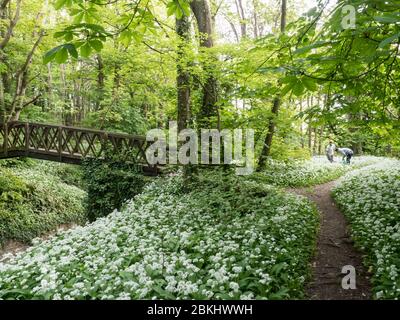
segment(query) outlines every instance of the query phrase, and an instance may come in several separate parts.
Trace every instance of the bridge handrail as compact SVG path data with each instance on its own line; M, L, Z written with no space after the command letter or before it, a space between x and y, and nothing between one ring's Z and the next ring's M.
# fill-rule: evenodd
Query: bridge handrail
M53 161L72 163L79 163L86 158L104 158L106 155L108 143L116 153L131 152L133 158L138 164L143 165L143 169L157 172L157 166L150 165L147 160L146 151L150 144L144 136L135 135L131 135L123 133L111 133L107 131L52 124L39 123L22 121L14 121L6 123L0 123L0 158L7 158L24 156Z
M19 125L24 126L27 124L30 126L38 126L52 128L60 128L68 130L91 133L100 134L122 138L130 138L136 140L142 141L146 141L146 137L144 136L121 133L107 132L109 131L88 128L80 127L67 126L63 125L51 124L37 122L17 121L11 121L13 122L1 123L0 122L0 127L2 127L6 124L9 128L13 126L17 126Z

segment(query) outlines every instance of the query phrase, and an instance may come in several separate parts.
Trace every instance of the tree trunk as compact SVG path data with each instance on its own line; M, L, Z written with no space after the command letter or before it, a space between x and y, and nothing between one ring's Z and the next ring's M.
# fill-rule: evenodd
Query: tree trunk
M273 106L271 111L272 115L271 119L269 121L268 132L266 136L261 154L259 160L258 167L258 171L262 170L265 166L265 163L270 154L272 143L273 138L275 130L275 120L277 120L273 118L277 116L279 111L280 103L281 102L279 98L275 98L274 101Z
M176 31L180 39L180 42L178 46L177 77L177 100L178 122L178 131L180 131L187 128L190 120L190 74L187 68L185 57L185 49L187 44L190 40L190 25L188 17L184 17L181 19L176 19Z
M17 24L20 16L21 6L22 0L17 0L16 6L16 10L13 18L10 19L10 22L8 27L6 31L2 36L3 39L0 42L0 51L3 51L4 49L7 45L11 38L13 34L13 31ZM6 8L8 4L8 1L3 1L3 3L0 7L0 13L3 17L6 13Z
M318 140L318 154L321 155L322 153L322 144L323 140L324 126L321 126L319 133Z
M257 0L253 0L253 29L254 37L256 40L259 36L259 32L258 17L257 13L258 9L258 7L256 1Z
M4 97L4 87L2 78L0 78L0 124L5 122L6 116L5 102Z
M271 109L272 116L269 122L267 135L266 135L262 151L259 158L258 166L257 170L260 171L264 169L266 160L270 155L273 139L275 131L275 123L279 114L279 110L281 103L280 97L279 96L274 99L272 110ZM284 33L286 28L287 0L282 0L281 17L281 33Z
M212 127L211 118L214 117L218 117L218 110L216 106L218 99L217 81L213 74L213 63L210 63L203 66L203 69L206 74L206 80L203 86L203 92L202 105L199 117L199 125L205 127ZM198 29L202 36L200 43L201 47L208 49L213 47L213 28L211 11L207 0L193 0L190 4L192 10L197 21ZM216 57L211 57L212 61Z
M18 121L21 112L23 108L29 104L24 103L28 82L28 74L29 68L32 62L33 56L35 52L42 40L45 34L43 30L39 33L39 37L36 41L31 50L28 54L23 65L19 70L16 75L16 90L14 94L13 100L11 103L9 110L7 110L8 116L8 121ZM32 102L36 101L38 99L33 99Z
M246 18L243 6L242 0L235 0L235 3L239 20L240 27L241 31L241 36L242 38L246 38L247 36L247 27Z
M304 138L304 129L303 125L304 123L302 119L301 118L300 128L301 142L301 146L304 150L305 145ZM301 98L300 103L300 112L302 115L303 109L303 101Z
M281 33L284 33L286 29L287 21L287 0L280 0L282 1L281 6L281 23L280 27L281 29Z
M97 87L96 106L96 110L100 110L101 104L103 100L104 94L105 80L104 65L103 60L100 54L98 54L97 57L97 67L98 71L97 78Z

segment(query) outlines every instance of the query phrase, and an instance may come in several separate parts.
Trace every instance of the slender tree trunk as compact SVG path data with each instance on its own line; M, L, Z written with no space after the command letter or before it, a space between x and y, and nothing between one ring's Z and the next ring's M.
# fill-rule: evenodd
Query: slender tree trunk
M191 119L191 97L190 84L191 76L188 70L188 61L185 52L190 40L190 23L188 17L185 16L176 20L176 31L179 38L179 43L177 51L178 55L177 68L177 100L178 122L178 132L185 129L190 125ZM184 178L184 187L186 188L191 181L196 170L191 164L183 166ZM204 39L203 45L209 44L210 39ZM178 145L174 146L178 148Z
M48 63L47 66L47 79L46 90L47 92L44 105L44 112L51 111L53 103L53 82L52 67L51 63Z
M240 41L240 37L235 25L229 18L230 17L225 16L226 21L228 22L235 36L236 41L239 43Z
M301 146L303 150L305 146L304 136L304 133L303 120L301 120L300 126L301 142ZM300 110L299 110L301 114L303 111L303 100L300 100Z
M271 111L272 115L269 121L268 130L265 139L262 151L259 158L258 166L257 170L260 171L264 169L266 160L270 155L273 139L275 132L275 123L278 117L281 103L280 96L274 98L273 106ZM287 3L287 0L282 0L281 15L281 33L284 33L286 28Z
M13 100L8 111L7 110L8 116L8 121L18 121L21 110L30 103L25 104L25 96L28 84L28 80L29 68L32 62L33 56L45 35L43 29L40 33L38 38L30 51L27 56L24 63L19 70L16 75L16 90L14 94ZM36 98L29 103L36 101L38 99Z
M258 17L257 13L258 9L257 3L256 1L258 0L253 0L253 24L254 32L253 30L254 36L254 37L256 40L259 36L259 32Z
M281 29L281 33L284 33L286 29L287 21L287 0L281 0L281 23L280 27Z
M265 167L265 163L270 154L270 150L275 130L275 123L276 119L273 118L278 115L279 108L281 103L280 99L276 97L274 100L273 106L271 111L272 115L270 121L269 119L268 131L264 143L260 158L259 157L258 169L259 171L263 169Z
M247 27L246 18L243 6L242 0L235 0L235 2L237 10L240 23L241 33L242 38L246 38L247 36Z
M2 78L0 76L0 124L5 122L6 116L5 102L4 97L4 87Z
M202 127L211 127L212 123L211 118L218 117L218 111L217 107L218 95L217 81L213 73L213 63L208 63L203 66L203 69L206 74L206 80L203 86L203 96L199 122ZM207 0L193 0L190 5L197 22L199 32L202 34L202 38L200 42L201 47L208 49L214 47L213 38L213 28L211 11ZM212 60L217 58L211 56L210 59ZM203 51L207 54L207 49Z
M317 145L318 143L317 139L318 141L317 129L318 128L314 127L313 132L314 139L313 144L313 155L316 155L317 153Z
M9 26L8 27L6 31L2 36L2 40L0 42L0 51L3 51L4 49L7 45L11 38L13 34L13 31L17 24L20 17L20 15L22 0L17 0L16 5L16 9L14 15L10 20ZM6 13L7 7L9 1L3 1L3 3L0 7L0 13L3 17Z
M105 80L104 65L103 60L100 54L98 54L97 57L97 67L98 71L97 78L97 87L96 106L96 110L100 110L101 104L103 100L104 94Z
M322 144L323 140L324 126L321 126L320 129L318 139L318 154L321 155L322 153Z
M179 37L178 53L177 70L177 100L178 122L178 130L180 131L187 128L189 124L190 118L190 74L187 68L187 63L185 57L185 49L187 44L190 40L190 25L188 17L184 17L181 19L176 19L176 31Z

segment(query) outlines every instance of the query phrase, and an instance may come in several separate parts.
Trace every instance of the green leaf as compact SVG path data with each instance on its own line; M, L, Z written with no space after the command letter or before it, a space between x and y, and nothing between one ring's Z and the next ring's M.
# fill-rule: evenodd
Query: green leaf
M122 32L119 37L119 41L125 46L127 47L131 42L132 40L132 33L128 30L126 30Z
M183 11L181 11L178 7L176 11L175 9L175 14L177 19L179 20L183 18Z
M176 6L174 2L172 2L168 4L167 7L167 13L168 17L174 15L176 10Z
M73 40L73 33L71 32L67 32L65 35L64 39L66 40L64 41L68 41L68 42Z
M57 52L57 54L55 56L55 61L60 64L61 64L65 63L68 59L68 57L69 57L67 48L63 47Z
M99 40L95 40L97 39L93 40L92 40L89 42L91 47L96 51L99 52L103 49L103 43Z
M308 78L304 78L303 77L302 82L306 89L308 89L310 91L315 91L317 90L317 86L316 82L312 79Z
M46 64L54 60L56 55L58 52L62 47L63 46L59 46L52 49L45 54L43 58L43 63Z
M82 57L88 58L92 52L92 48L88 42L85 43L85 44L80 47L80 52Z
M398 33L394 35L388 38L387 38L381 42L380 41L379 48L383 48L390 44L394 41L397 40L399 40L400 36L400 33Z
M66 44L65 46L67 49L70 55L71 56L76 59L78 58L78 53L76 49L75 45L71 44Z
M57 0L55 4L54 3L54 7L57 11L58 10L65 6L67 2L67 0Z
M287 85L282 89L281 94L283 96L284 96L289 92L291 91L292 87L292 86L293 85L289 84Z
M82 12L78 14L77 14L74 19L73 22L74 24L78 24L81 23L85 15L85 14L86 13Z
M389 15L383 15L385 16L380 16L374 17L375 21L380 22L386 24L393 24L399 22L400 20L399 16Z
M305 87L304 87L302 82L301 81L297 81L295 85L294 85L292 90L294 95L299 96L301 96L303 94Z
M66 33L65 31L58 31L60 32L55 32L53 36L57 39L58 38L64 37Z
M178 0L179 7L181 11L185 16L189 17L191 13L191 11L190 6L188 2L183 0Z
M310 45L300 48L299 48L292 53L295 54L302 54L311 50L317 48L324 46L330 42L323 41L319 41Z

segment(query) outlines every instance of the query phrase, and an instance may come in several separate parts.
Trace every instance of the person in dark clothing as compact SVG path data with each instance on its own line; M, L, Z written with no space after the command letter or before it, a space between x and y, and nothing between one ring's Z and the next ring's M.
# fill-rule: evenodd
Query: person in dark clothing
M353 158L354 153L351 149L347 148L338 148L338 152L340 152L343 156L343 162L350 164L351 160L352 156Z

